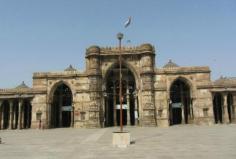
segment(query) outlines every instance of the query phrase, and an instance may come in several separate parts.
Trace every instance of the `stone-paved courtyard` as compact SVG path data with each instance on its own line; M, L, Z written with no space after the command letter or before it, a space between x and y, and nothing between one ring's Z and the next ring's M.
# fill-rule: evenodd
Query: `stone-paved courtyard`
M113 128L95 129L76 129L72 128L62 129L40 130L10 130L0 131L0 136L4 144L0 144L0 159L59 159L63 158L68 159L78 159L93 158L110 159L125 158L129 159L133 158L138 159L144 158L149 159L153 158L168 159L196 159L236 159L236 125L232 124L230 125L219 125L207 126L185 125L175 126L168 128L158 128L136 127L126 127L125 130L129 130L132 136L133 144L126 148L114 148L111 143L112 136L112 132L120 129L117 127Z

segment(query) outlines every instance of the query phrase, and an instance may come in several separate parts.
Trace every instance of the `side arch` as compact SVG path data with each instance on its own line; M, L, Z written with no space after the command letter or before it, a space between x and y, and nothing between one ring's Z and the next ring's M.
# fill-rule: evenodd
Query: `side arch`
M171 87L173 84L174 83L178 80L182 81L188 85L190 89L190 94L192 98L196 98L195 90L195 86L194 85L191 81L191 80L187 78L182 76L179 76L177 77L173 80L171 81L168 87L168 99L171 97L169 96Z
M48 92L48 93L47 97L48 95L47 102L48 103L50 104L52 102L53 96L54 93L58 86L62 85L60 84L65 84L70 89L72 93L72 103L74 99L75 92L73 88L70 83L64 80L59 80L61 81L57 81L56 84L55 82Z
M73 110L73 105L74 95L73 91L68 83L68 82L63 81L59 81L53 85L49 93L48 106L48 124L50 128L67 127L73 126L74 121L73 120L74 113Z
M193 105L192 107L193 101L192 103L193 86L186 78L182 77L178 77L173 80L169 86L168 92L169 100L169 119L170 125L182 124L186 124L194 122L193 121Z

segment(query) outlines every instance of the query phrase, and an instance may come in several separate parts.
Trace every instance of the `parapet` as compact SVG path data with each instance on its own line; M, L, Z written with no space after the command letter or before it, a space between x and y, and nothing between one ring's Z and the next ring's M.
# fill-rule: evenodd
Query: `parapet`
M146 53L155 54L155 50L154 46L153 46L150 44L146 43L138 46L123 46L121 47L122 55L129 54L141 54ZM118 46L116 47L101 47L100 50L100 54L103 55L115 55L119 54L119 50L120 51Z

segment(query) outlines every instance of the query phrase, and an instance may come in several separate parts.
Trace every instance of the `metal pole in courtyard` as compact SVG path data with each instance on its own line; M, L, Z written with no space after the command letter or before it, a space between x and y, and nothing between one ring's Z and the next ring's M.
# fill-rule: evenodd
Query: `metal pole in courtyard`
M120 107L120 131L123 132L123 113L122 104L123 100L122 93L122 78L121 63L121 40L123 39L123 35L122 33L118 33L117 36L117 37L119 41L119 91Z

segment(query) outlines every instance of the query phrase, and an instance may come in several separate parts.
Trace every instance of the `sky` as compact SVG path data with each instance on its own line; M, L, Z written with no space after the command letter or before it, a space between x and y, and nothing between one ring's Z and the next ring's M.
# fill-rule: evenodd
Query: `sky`
M171 59L180 66L209 66L212 71L211 76L212 80L218 79L221 75L229 77L236 77L236 1L234 0L0 0L0 88L13 88L18 85L23 81L29 86L32 86L32 77L34 72L62 71L71 64L76 68L80 70L85 70L85 52L88 47L92 45L107 46L118 46L118 41L115 36L119 32L124 33L123 46L135 46L145 43L150 43L155 46L156 52L156 67L160 68ZM124 28L124 22L132 15L132 21L130 27Z

